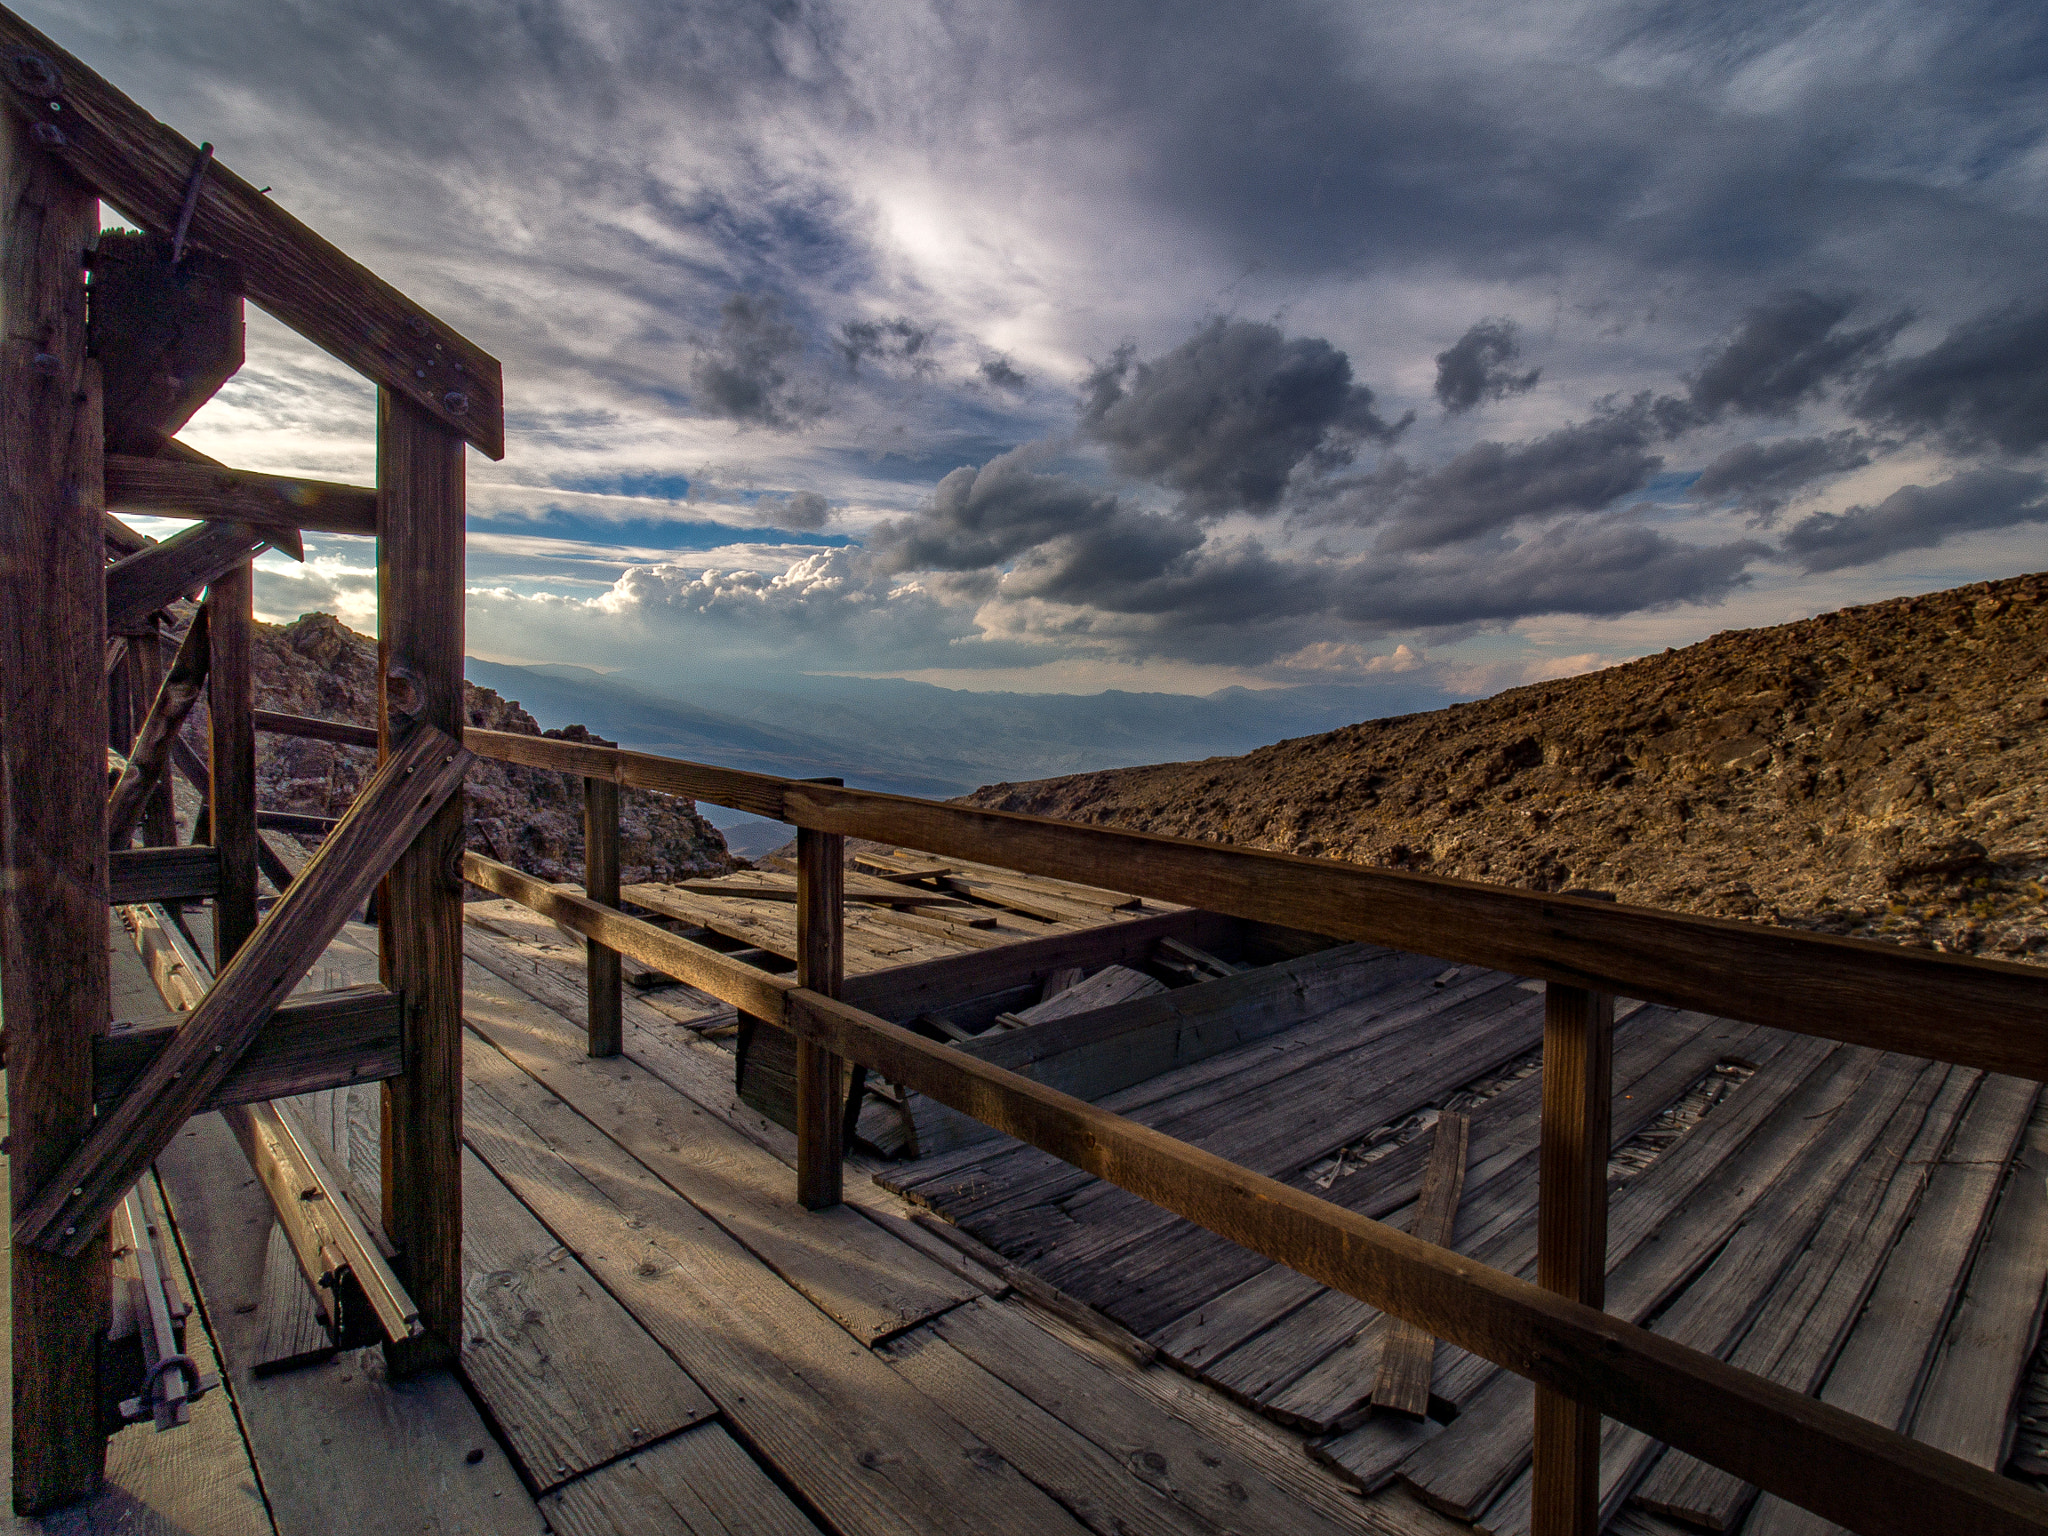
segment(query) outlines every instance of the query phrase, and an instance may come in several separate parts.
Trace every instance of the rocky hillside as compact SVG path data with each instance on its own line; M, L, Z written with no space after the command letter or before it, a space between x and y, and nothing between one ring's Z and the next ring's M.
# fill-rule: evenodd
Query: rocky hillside
M479 759L464 784L469 847L549 880L580 880L584 850L581 778ZM253 662L258 708L367 725L376 718L376 644L325 614L311 614L287 626L257 625ZM720 873L734 866L722 837L686 799L629 790L621 796L622 877L627 883ZM267 809L338 816L376 766L373 751L258 732L258 804ZM528 712L491 690L464 683L468 724L476 727L586 741L596 740L580 726L542 733ZM195 747L204 753L203 724L189 726Z
M1521 688L1442 711L1373 721L1220 759L991 786L969 798L981 805L1541 889L1596 888L1633 903L2048 962L2048 575L2033 575L1850 609L1779 627L1736 632L1582 677Z

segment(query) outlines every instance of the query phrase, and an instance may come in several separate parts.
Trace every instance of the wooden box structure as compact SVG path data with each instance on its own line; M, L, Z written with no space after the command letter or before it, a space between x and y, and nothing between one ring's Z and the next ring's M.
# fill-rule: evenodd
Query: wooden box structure
M399 1257L404 1300L361 1260L398 1368L446 1357L461 1321L461 880L549 916L589 941L591 1054L618 1052L620 956L688 982L788 1038L801 1205L838 1204L849 1070L877 1074L1536 1383L1533 1530L1581 1536L1600 1527L1599 1431L1603 1414L1861 1533L2048 1532L2048 1501L2013 1482L1602 1312L1614 995L2032 1079L2048 1079L2048 976L2025 967L889 796L566 741L464 729L461 707L463 448L503 452L499 365L436 318L363 270L2 9L0 63L8 105L0 234L0 548L0 805L8 869L0 901L14 1181L15 1501L24 1512L54 1508L92 1489L103 1449L97 1350L108 1317L108 1216L190 1113L226 1105L258 1174L288 1186L294 1139L261 1109L266 1098L370 1076L384 1081L382 1224ZM893 1021L916 1011L844 977L844 840L850 835L1074 882L1098 882L1220 916L1508 971L1544 986L1539 1277L1535 1285L1226 1161L1030 1076L1002 1051L962 1052ZM249 636L251 552L307 528L377 536L381 669L377 776L259 924ZM193 348L214 376L231 360L238 290L379 385L376 488L284 481L203 462L164 434L195 402L162 379L167 354ZM677 793L797 827L796 971L775 975L619 910L616 793L625 787ZM462 850L457 786L470 753L584 777L591 852L582 894ZM211 900L217 949L210 965L161 921L153 960L187 1013L142 1039L108 1038L107 907L115 898L142 905ZM321 999L312 1034L331 1042L343 1014L360 1026L340 1054L306 1049L307 1019L277 1005L377 885L384 987L367 997ZM191 324L96 336L88 281L101 197L141 227L115 288L172 292L201 311ZM180 718L204 691L209 725L207 837L176 848L160 789ZM150 546L107 515L123 505L197 520L193 532ZM199 588L206 596L165 671L157 615ZM961 999L997 991L986 976L946 972ZM107 453L108 399L120 401L118 454ZM109 795L109 735L129 766ZM110 303L111 327L156 310ZM183 261L212 283L178 286Z

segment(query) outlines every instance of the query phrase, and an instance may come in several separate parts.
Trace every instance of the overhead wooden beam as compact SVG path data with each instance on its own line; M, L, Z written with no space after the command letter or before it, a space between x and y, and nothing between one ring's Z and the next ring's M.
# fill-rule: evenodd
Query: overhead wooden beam
M169 539L124 558L106 569L106 614L110 632L129 632L142 626L150 614L206 586L235 567L268 542L268 535L247 523L208 522L183 531Z
M378 983L294 998L278 1006L243 1056L201 1107L202 1111L380 1080L401 1071L402 1001ZM94 1100L103 1110L112 1108L186 1024L184 1015L172 1014L123 1024L94 1042Z
M378 732L373 728L265 710L254 710L251 715L256 730L373 749L379 745Z
M459 797L448 801L391 869L377 901L383 979L409 999L406 1072L383 1085L382 1209L385 1231L404 1256L406 1277L424 1326L419 1335L387 1345L387 1363L397 1375L452 1361L460 1354L465 1296L462 1269L462 889L456 874L464 840L464 811ZM465 593L465 451L462 438L404 393L385 387L378 396L378 716L387 758L408 728L438 730L459 741L464 731L463 676Z
M175 737L203 693L211 658L208 634L208 611L203 606L187 631L170 668L152 700L120 778L108 799L106 811L109 846L123 848L151 793L164 772ZM162 667L157 641L152 634L137 650Z
M239 470L160 457L109 453L105 469L109 506L165 516L234 521L265 529L288 529L365 536L376 533L376 494L373 488Z
M494 459L503 457L502 383L499 362L435 316L346 256L216 159L206 167L188 232L191 243L241 264L248 298L382 387L395 392ZM160 235L173 231L199 158L198 149L13 13L0 8L0 81L13 112L37 132L37 142L75 177L145 230Z
M218 895L220 888L220 857L216 847L201 845L147 847L117 850L110 854L108 900L114 905L207 900Z
M9 1152L14 1210L20 1213L92 1123L90 1048L108 1019L106 787L107 705L98 372L86 353L84 255L99 223L93 195L44 154L23 123L9 121L0 132L0 552L0 842L7 864L0 885L0 1000L8 1040ZM103 1213L81 1226L79 1248L61 1257L17 1246L12 1266L13 1494L16 1512L36 1515L85 1496L98 1485L105 1455L98 1400L98 1340L107 1325L110 1269Z
M221 972L173 1043L156 1058L117 1107L93 1122L92 1130L25 1204L15 1222L16 1241L47 1251L74 1255L91 1241L91 1233L199 1106L214 1093L269 1017L383 875L458 789L471 755L443 733L424 726L379 769L344 819L248 942Z

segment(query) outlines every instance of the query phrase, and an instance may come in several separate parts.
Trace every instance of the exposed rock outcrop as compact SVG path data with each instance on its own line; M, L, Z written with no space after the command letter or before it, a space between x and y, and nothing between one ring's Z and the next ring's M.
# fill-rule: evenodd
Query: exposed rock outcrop
M968 800L981 805L1542 889L1610 889L1623 901L2048 963L2048 574L2037 574L1849 609L1778 627L1734 632L1579 678L1519 688L1482 701L1279 743L1243 756L985 787Z

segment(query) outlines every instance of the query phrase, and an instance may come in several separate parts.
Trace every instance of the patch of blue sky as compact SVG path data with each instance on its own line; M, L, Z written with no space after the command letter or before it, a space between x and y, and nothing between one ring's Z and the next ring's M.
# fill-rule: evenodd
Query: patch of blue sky
M790 530L772 526L732 525L716 521L655 518L612 519L551 506L542 517L522 518L505 515L471 516L466 523L471 535L498 535L526 540L555 540L586 546L611 546L627 552L620 563L636 563L647 552L701 552L739 544L842 548L859 542L846 534Z

